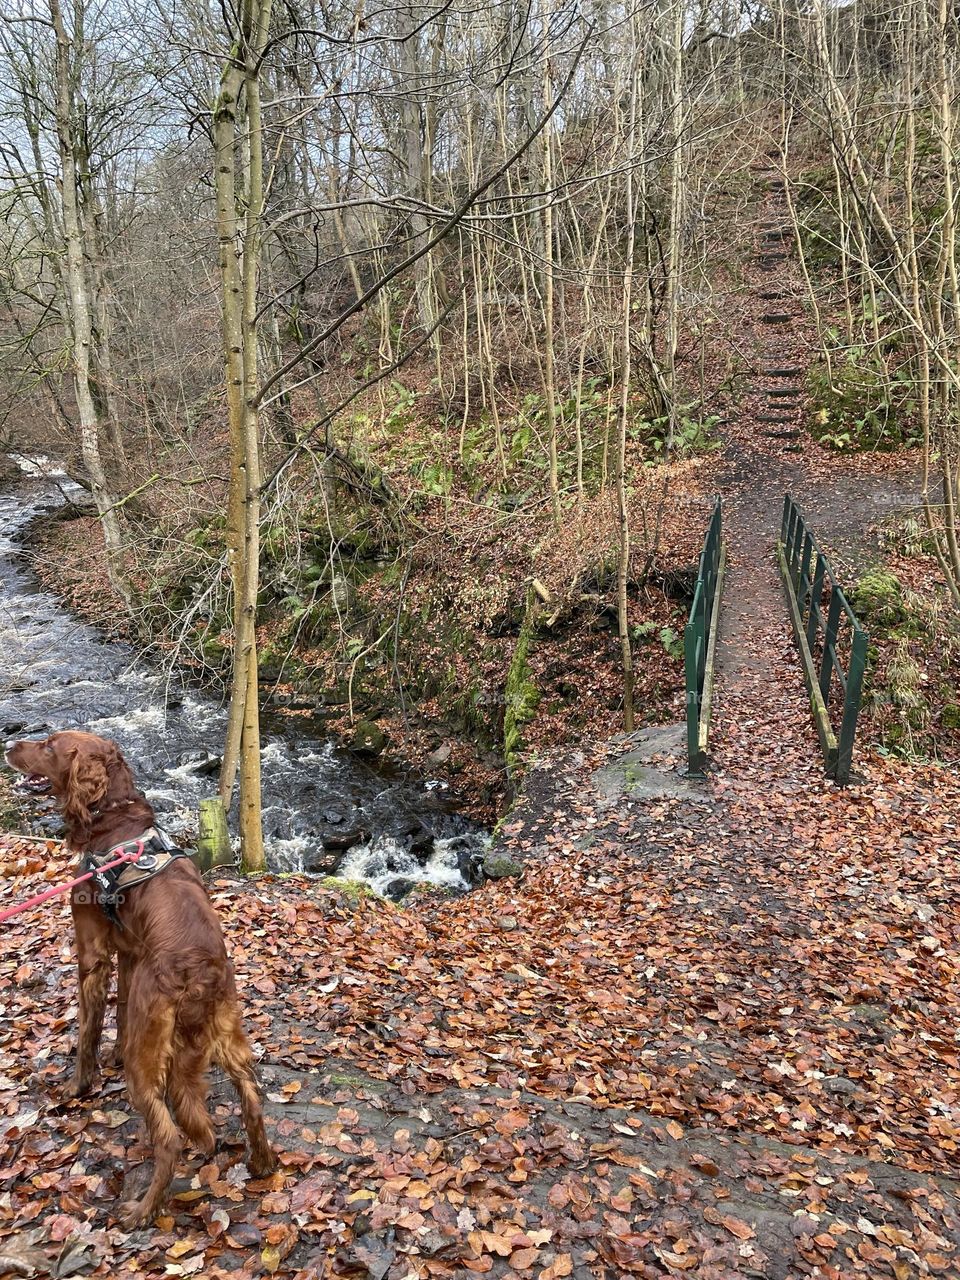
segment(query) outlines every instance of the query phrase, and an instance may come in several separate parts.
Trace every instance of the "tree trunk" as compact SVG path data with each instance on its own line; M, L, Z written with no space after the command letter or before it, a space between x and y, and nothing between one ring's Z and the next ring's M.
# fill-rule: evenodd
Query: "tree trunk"
M111 583L132 614L133 600L124 569L122 535L114 496L110 491L101 453L101 421L94 396L92 383L93 307L84 266L83 233L80 215L71 54L72 43L66 32L59 0L50 0L50 12L56 40L55 77L55 118L61 169L60 191L64 233L64 257L63 272L67 302L66 313L72 348L72 371L79 418L81 452L103 531L107 568Z
M228 506L228 534L234 592L234 647L229 714L219 791L225 808L229 806L238 767L240 774L239 820L242 868L248 872L265 870L261 807L259 698L256 628L259 582L260 450L257 294L264 192L262 124L259 75L270 20L271 0L250 0L244 5L241 29L222 74L220 91L214 115L215 174L220 268L223 293L223 342L231 447L230 495ZM238 181L236 154L241 88L245 93L245 113L240 140L246 160L243 182ZM237 207L242 198L247 213L239 247Z

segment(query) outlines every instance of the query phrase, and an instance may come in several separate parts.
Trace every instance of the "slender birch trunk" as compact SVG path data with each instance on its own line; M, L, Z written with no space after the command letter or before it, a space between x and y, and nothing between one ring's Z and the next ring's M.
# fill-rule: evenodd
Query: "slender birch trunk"
M617 607L624 685L624 729L630 733L634 727L634 666L629 624L627 592L631 546L629 495L626 471L626 446L629 421L632 350L631 339L636 226L635 181L633 164L629 163L625 176L625 207L626 229L625 263L621 320L621 379L615 478L619 521L619 542ZM633 161L637 136L638 68L636 54L630 77L630 100L627 136L627 156Z
M56 44L55 67L55 120L61 172L59 185L65 249L62 271L66 297L66 316L71 342L72 372L79 419L81 452L103 531L107 567L111 584L124 601L129 612L133 612L133 598L125 573L120 521L101 453L102 423L93 391L93 306L84 261L84 238L80 212L80 182L78 172L76 142L76 106L74 94L73 43L65 29L60 0L48 0Z
M271 12L271 0L246 0L237 41L224 68L214 119L219 257L223 295L223 341L231 446L230 497L228 507L229 540L235 604L233 671L220 793L225 809L229 806L238 767L240 775L239 818L242 864L246 871L265 870L261 805L259 695L256 629L259 582L260 448L257 296L264 194L262 119L260 100L260 61L266 44ZM240 196L246 208L241 238L237 210ZM239 142L245 159L243 175L238 173L236 154ZM245 110L241 126L239 110L242 89Z

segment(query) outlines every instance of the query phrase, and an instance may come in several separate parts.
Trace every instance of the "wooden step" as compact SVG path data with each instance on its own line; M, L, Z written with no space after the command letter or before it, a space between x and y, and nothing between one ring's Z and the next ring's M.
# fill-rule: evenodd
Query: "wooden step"
M782 430L768 430L763 433L765 437L773 439L796 439L801 437L802 433L800 429L796 428Z
M774 425L784 425L791 424L795 425L796 421L796 414L787 416L770 414L759 414L755 419L759 423Z
M794 399L804 395L803 390L799 388L784 388L764 388L764 392L768 397L780 399L785 399L789 398Z
M762 375L766 377L801 377L803 370L799 367L773 367L765 369L761 371Z
M761 315L760 318L761 322L768 325L777 325L789 323L795 318L792 314L788 313L768 312Z

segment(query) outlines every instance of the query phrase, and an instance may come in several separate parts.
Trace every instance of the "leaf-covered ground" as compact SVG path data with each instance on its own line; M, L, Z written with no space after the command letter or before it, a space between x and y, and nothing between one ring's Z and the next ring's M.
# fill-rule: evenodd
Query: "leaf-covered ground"
M4 933L0 1231L15 1255L64 1275L83 1263L103 1274L276 1274L593 1276L960 1275L958 1196L958 793L949 777L877 766L857 789L824 788L809 754L802 697L788 695L776 710L797 712L778 759L766 734L727 734L721 770L703 799L669 775L677 738L631 743L540 771L504 842L528 859L524 876L416 914L293 880L214 884L261 1063L273 1137L283 1153L281 1172L265 1182L247 1182L239 1143L229 1138L214 1163L186 1162L169 1214L155 1231L125 1235L109 1214L144 1153L117 1074L94 1101L58 1106L55 1089L74 1035L75 987L65 908L57 904L18 918ZM11 843L7 892L17 898L64 874L62 855ZM798 678L786 645L775 658L787 688ZM224 1085L214 1091L230 1133L236 1110Z
M825 782L771 553L784 486L796 487L827 539L853 531L903 483L888 464L845 464L845 474L826 474L777 439L757 442L752 399L729 429L725 484L730 560L710 783L685 782L679 730L658 730L542 760L501 837L503 851L524 861L524 873L454 901L405 910L294 878L211 885L235 961L249 1028L256 1042L280 1171L269 1180L249 1180L229 1088L213 1082L222 1146L213 1161L185 1157L168 1211L154 1229L125 1234L110 1215L145 1155L119 1073L108 1071L98 1098L61 1105L56 1091L75 1034L76 990L67 909L61 900L10 921L0 941L0 1274L355 1277L495 1276L610 1280L620 1276L887 1277L960 1276L960 972L960 787L953 771L859 755L857 783L843 791ZM57 848L8 837L2 844L3 899L17 900L64 877L67 860ZM755 352L768 359L788 355L789 328L773 347L758 321Z

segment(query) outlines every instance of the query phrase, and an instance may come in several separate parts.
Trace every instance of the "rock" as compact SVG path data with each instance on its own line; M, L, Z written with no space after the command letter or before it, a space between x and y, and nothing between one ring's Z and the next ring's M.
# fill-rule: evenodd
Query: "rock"
M200 776L211 776L219 772L222 762L222 757L213 753L200 757L192 756L182 758L181 762L184 766L189 767L190 771Z
M399 901L415 887L417 882L407 878L399 877L388 882L383 890L384 896L395 902Z
M367 720L361 720L355 725L351 739L351 748L359 754L376 756L382 753L387 743L387 735L375 722Z
M824 1090L833 1095L838 1096L848 1096L856 1093L859 1087L855 1082L843 1077L832 1077L824 1078L822 1082Z
M426 862L433 853L434 843L434 836L423 827L413 834L410 843L410 852L422 862Z
M483 880L483 868L484 850L472 842L469 843L465 841L462 847L457 848L456 853L458 872L468 885L476 885Z
M378 896L370 885L363 881L345 879L335 876L326 876L319 882L323 888L339 893L344 902L356 908L363 900Z
M290 695L286 704L289 709L295 711L316 711L318 699L314 696L303 694Z
M888 1011L884 1008L865 1002L853 1005L850 1009L851 1015L874 1026L880 1026L886 1021Z
M516 918L509 916L503 916L497 918L496 922L499 928L506 932L516 931L518 927Z
M325 851L336 851L343 852L358 844L370 840L370 833L362 827L358 827L345 832L329 833L321 837L321 842Z
M497 880L521 875L523 871L523 865L505 853L493 851L489 851L483 856L482 867L485 878Z
M335 575L331 581L330 590L331 599L339 614L348 614L352 608L355 601L355 589L352 583L345 577L341 575Z
M434 751L427 756L427 763L432 767L438 766L446 763L450 757L452 748L450 742L444 742Z
M313 854L309 855L305 861L305 869L310 873L323 875L328 877L334 875L342 860L342 855L338 852L317 851Z

